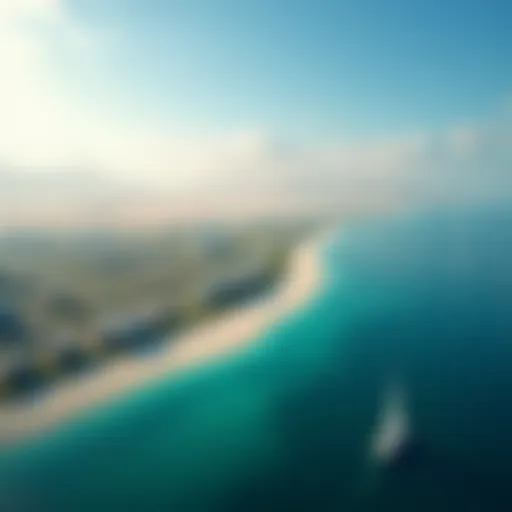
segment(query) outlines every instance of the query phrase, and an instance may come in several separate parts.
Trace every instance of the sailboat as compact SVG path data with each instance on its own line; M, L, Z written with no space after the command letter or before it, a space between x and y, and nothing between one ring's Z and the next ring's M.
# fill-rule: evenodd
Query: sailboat
M371 447L371 454L377 461L386 465L394 465L400 463L407 455L413 446L409 415L406 407L405 392L399 385L391 386L385 395L375 431Z

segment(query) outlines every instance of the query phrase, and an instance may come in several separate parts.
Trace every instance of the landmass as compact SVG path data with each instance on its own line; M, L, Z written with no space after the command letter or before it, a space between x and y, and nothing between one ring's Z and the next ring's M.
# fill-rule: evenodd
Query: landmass
M315 230L303 228L283 230L273 242L259 243L260 251L266 248L259 260L258 272L241 271L231 263L215 287L208 286L208 290L215 290L209 302L191 303L188 308L177 308L181 316L174 314L172 322L160 324L154 320L158 315L143 317L154 321L158 328L148 321L148 331L121 330L117 340L118 346L105 335L94 343L67 343L68 350L52 351L61 359L54 359L54 365L44 365L35 358L29 359L34 369L33 361L38 361L38 373L25 375L25 387L37 386L37 381L60 372L69 374L59 385L54 385L46 397L36 402L16 399L17 393L12 393L12 383L4 378L4 399L0 404L0 443L23 439L30 434L38 434L94 405L142 384L169 374L176 374L184 369L238 349L257 336L281 317L310 298L322 280L318 255L319 237L310 238ZM162 346L158 352L142 356L132 347L143 348L151 343L151 331L153 327ZM71 370L81 366L88 357L100 359L93 362L97 367L93 375ZM184 294L179 297L198 297L203 295ZM188 282L200 280L189 277ZM29 354L42 353L41 349Z

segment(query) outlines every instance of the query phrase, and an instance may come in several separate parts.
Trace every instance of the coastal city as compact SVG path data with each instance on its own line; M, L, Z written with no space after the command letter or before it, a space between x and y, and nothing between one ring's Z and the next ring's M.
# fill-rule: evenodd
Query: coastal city
M512 0L0 0L0 512L512 512Z
M244 226L184 226L175 229L134 232L111 232L78 234L17 232L1 236L0 257L0 402L22 400L75 374L123 355L140 353L172 341L178 334L227 310L271 291L279 282L285 270L290 251L315 228L312 223L283 222L272 226L261 223Z

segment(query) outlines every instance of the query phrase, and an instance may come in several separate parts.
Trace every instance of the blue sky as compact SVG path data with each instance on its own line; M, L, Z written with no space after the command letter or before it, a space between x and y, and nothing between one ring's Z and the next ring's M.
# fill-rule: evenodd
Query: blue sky
M240 189L261 190L264 198L296 189L291 202L301 203L301 185L314 183L316 190L366 189L387 200L408 193L412 180L439 190L442 184L465 181L462 169L479 168L486 154L486 165L495 174L485 180L500 190L505 183L496 181L510 165L512 85L512 3L505 0L18 0L0 0L0 58L6 79L0 86L0 107L4 113L0 126L0 164L11 177L27 168L40 174L50 170L53 174L86 167L106 191L105 181L138 183L148 189L189 192L196 185L216 186L221 191ZM445 182L438 171L455 174Z
M355 135L441 127L458 120L483 118L509 94L512 82L511 49L512 4L507 1L423 0L353 0L347 1L277 0L87 1L70 1L70 12L92 29L113 31L119 38L100 77L94 75L80 85L95 88L99 97L132 116L151 117L157 122L204 126L210 129L231 129L246 125L260 125L284 132L304 131L307 136ZM74 70L72 65L65 79L73 81Z

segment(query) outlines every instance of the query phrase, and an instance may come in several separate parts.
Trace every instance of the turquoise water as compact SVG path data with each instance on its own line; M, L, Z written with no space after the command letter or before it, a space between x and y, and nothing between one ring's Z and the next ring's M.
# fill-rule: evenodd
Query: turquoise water
M512 510L512 491L508 482L512 473L512 256L512 215L506 211L482 211L427 214L369 222L345 229L321 251L327 279L311 303L271 328L261 339L239 354L176 379L165 379L81 416L40 439L0 454L0 510L54 511L109 510L236 511L284 510L469 511ZM426 455L405 471L387 472L374 466L368 454L369 439L377 416L381 393L391 379L399 378L407 392L412 423Z

